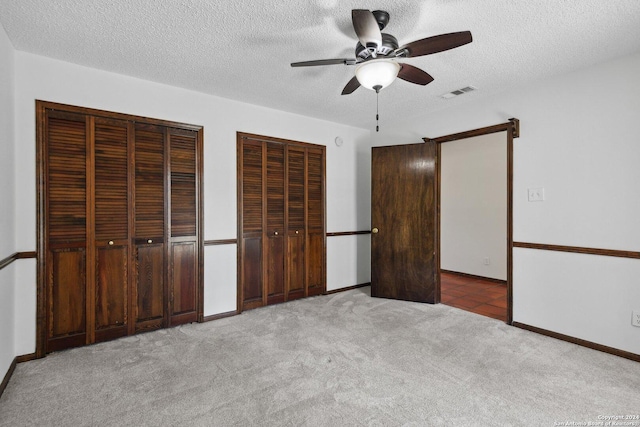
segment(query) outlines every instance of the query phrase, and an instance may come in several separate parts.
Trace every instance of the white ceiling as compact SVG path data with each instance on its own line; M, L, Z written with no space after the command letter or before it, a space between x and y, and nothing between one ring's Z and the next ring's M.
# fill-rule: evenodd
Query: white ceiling
M288 0L269 1L145 0L0 0L0 20L16 49L79 64L255 104L364 128L375 127L375 92L360 88L350 95L340 96L342 89L353 75L355 67L340 65L291 69L290 62L318 59L353 57L357 39L351 25L351 8L380 9L390 12L391 20L385 31L396 36L401 45L422 38L443 33L470 30L474 40L471 44L433 55L405 60L431 74L436 81L424 87L398 80L380 93L381 126L420 116L539 79L640 51L640 0L438 0L417 1L395 0L361 1L315 0L300 1ZM479 90L450 100L442 100L439 95L468 85L476 86Z

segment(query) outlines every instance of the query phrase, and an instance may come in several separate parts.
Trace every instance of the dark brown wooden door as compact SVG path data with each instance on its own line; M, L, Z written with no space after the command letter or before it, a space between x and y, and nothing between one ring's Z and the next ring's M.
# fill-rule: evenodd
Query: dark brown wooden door
M285 225L285 144L268 142L266 146L266 227L264 236L266 244L265 252L266 274L265 279L266 283L267 297L266 304L272 304L285 301L285 236L286 232Z
M202 132L200 127L137 117L40 101L36 101L37 131L38 230L37 333L36 353L39 358L49 352L124 336L141 331L201 320L202 314Z
M158 328L166 325L164 304L167 300L167 290L165 284L165 162L165 128L157 126L140 124L135 126L135 148L134 152L135 166L134 236L136 269L134 290L135 298L135 330L142 330Z
M435 143L381 147L373 147L372 152L372 234L371 264L372 296L422 302L436 303L439 296L437 289L435 253L437 249L436 210L436 159Z
M265 156L263 152L263 143L256 141L251 141L243 138L238 145L239 175L242 179L239 183L239 195L238 204L242 206L239 221L240 252L239 257L242 261L238 273L240 286L238 292L238 308L248 309L263 306L263 249L262 240L264 211L263 206L263 160Z
M85 116L54 112L49 112L45 123L44 168L46 205L43 213L45 217L45 237L44 246L46 253L45 284L45 350L49 352L85 344L88 336L86 323L88 302L86 288L88 264L87 249L87 163L88 152L86 141L88 123Z
M169 324L174 325L197 321L198 312L197 302L198 298L198 267L197 220L197 160L196 156L197 136L195 132L172 129L169 133L170 154L171 198L171 237L169 293L170 291Z
M95 283L89 282L88 290L94 290L95 298L94 341L98 342L122 336L128 335L129 301L129 249L130 245L129 232L129 144L129 122L122 120L95 118L93 147L94 155L94 191L95 197L94 228Z
M325 153L324 149L307 148L307 157L306 202L307 208L306 217L307 233L305 246L307 291L308 296L323 294L326 289L326 248L325 225Z
M305 258L304 254L306 233L305 220L305 157L305 148L289 146L287 150L287 183L286 187L288 204L287 211L287 274L286 299L290 300L305 297Z
M325 257L325 147L248 134L238 133L237 147L238 161L238 234L241 238L238 250L238 307L240 311L322 293L326 290Z

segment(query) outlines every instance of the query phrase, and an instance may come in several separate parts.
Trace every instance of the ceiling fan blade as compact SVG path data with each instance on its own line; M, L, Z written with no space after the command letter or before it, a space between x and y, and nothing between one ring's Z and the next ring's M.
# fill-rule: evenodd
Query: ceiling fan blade
M318 60L306 61L291 63L291 67L319 66L328 65L344 64L345 65L356 65L356 59L344 58L340 58L338 59L328 59Z
M344 88L341 94L345 95L353 93L356 89L360 87L360 84L356 77L354 76L347 84Z
M396 50L396 52L406 52L406 54L399 56L414 57L428 55L452 49L470 43L472 40L472 36L470 31L463 31L465 32L460 32L444 34L423 39L412 42L405 45Z
M352 12L352 20L354 29L362 46L369 48L377 48L382 46L382 37L380 29L376 20L371 11L359 9L354 9Z
M414 66L404 63L403 63L400 70L398 74L398 78L402 79L409 82L420 85L426 85L432 82L434 79L433 77L424 71Z

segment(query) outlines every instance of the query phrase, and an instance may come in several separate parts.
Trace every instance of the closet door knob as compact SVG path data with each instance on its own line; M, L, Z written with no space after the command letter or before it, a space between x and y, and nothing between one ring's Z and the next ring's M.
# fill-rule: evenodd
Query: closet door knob
M275 230L274 235L276 235L277 237L278 233L277 230L276 232Z
M114 243L113 239L112 241L111 239L108 243L108 245L112 246Z
M379 229L375 227L370 231L374 234L377 234L379 231Z
M147 242L149 244L153 243L153 240L152 239L148 239Z
M295 234L299 234L299 231L297 230L296 229Z

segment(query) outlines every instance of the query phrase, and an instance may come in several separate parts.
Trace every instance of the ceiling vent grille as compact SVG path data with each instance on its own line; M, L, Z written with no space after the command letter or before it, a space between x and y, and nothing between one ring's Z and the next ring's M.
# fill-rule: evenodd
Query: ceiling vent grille
M450 99L462 94L477 90L477 88L473 86L469 86L449 92L442 95L440 96L445 99Z

